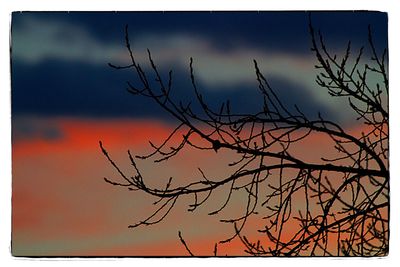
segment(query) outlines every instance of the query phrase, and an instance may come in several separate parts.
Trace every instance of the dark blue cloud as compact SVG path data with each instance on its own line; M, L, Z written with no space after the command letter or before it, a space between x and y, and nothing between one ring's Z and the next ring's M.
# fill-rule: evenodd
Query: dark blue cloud
M388 38L387 35L388 28L387 27L388 20L387 13L381 12L355 11L350 11L346 12L312 12L312 21L316 30L320 30L327 44L331 47L338 47L344 49L348 41L350 41L357 46L368 46L368 26L371 26L374 42L380 52L387 47Z
M132 103L131 98L125 89L125 81L129 79L126 72L117 72L108 67L105 63L103 67L70 62L50 61L45 61L34 66L14 63L12 67L12 114L31 114L55 116L59 115L82 116L138 116L154 112L153 108L149 108L149 103L144 99Z
M153 117L166 119L172 118L148 98L131 95L126 90L126 81L130 81L134 84L140 84L135 76L128 70L117 71L105 65L101 67L94 65L61 62L57 61L46 61L32 68L28 65L13 63L12 68L12 115L29 114L52 116L74 116L113 117L117 116L130 117ZM262 111L263 99L257 87L244 84L227 89L215 88L208 88L203 84L199 83L199 87L205 99L210 106L218 110L222 102L230 100L232 107L232 111L239 113L250 113ZM315 101L304 89L281 79L271 77L270 82L283 102L293 109L295 103L307 114L314 115L321 112L328 115L332 115L328 109ZM189 71L176 69L174 73L172 98L183 103L194 102L196 98L190 80ZM194 111L199 112L200 108L194 104Z

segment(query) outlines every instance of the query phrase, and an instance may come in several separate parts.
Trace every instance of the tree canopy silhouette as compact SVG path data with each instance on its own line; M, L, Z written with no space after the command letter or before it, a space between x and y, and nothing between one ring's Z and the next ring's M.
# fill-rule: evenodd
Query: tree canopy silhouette
M189 204L189 211L194 211L213 195L225 192L225 201L209 213L210 216L218 214L228 206L233 194L242 193L245 204L240 216L222 220L233 227L235 233L219 243L225 243L237 238L242 242L248 254L260 256L304 256L308 255L329 256L380 256L388 254L389 221L388 217L389 195L388 142L388 92L387 49L379 52L374 44L372 30L368 28L368 59L362 46L353 57L350 41L343 55L337 56L330 52L321 33L315 30L310 17L309 26L311 49L316 59L316 83L334 98L345 98L364 129L357 134L334 121L326 119L319 114L315 120L304 114L299 107L288 107L278 96L254 59L254 68L263 108L254 114L236 114L227 100L217 109L210 107L197 86L193 58L189 62L190 78L195 98L192 102L184 103L171 97L173 89L173 71L169 71L167 78L163 78L154 59L148 49L148 61L151 67L150 71L145 71L137 61L131 46L127 25L125 29L125 42L131 63L126 66L109 65L116 69L132 69L139 80L138 86L127 81L128 91L133 95L151 99L177 122L176 128L158 145L150 142L152 152L146 155L134 155L128 150L128 156L135 173L133 176L124 173L100 141L101 151L120 176L119 180L104 178L110 184L144 192L154 197L156 209L146 218L130 226L131 228L159 223L167 216L181 197L190 195L194 200ZM169 178L164 187L154 188L148 185L145 176L137 166L136 161L153 159L156 164L186 152L184 148L202 151L216 151L228 150L237 154L237 160L227 166L232 171L225 177L209 177L201 168L195 182L173 186L173 178ZM319 161L311 161L294 150L305 141L310 140L316 135L323 136L328 139L335 154L319 155ZM256 241L246 236L243 230L250 218L262 213L264 227L258 230L259 237ZM189 255L194 255L185 241L179 231L179 237ZM194 110L193 105L201 106L201 113Z

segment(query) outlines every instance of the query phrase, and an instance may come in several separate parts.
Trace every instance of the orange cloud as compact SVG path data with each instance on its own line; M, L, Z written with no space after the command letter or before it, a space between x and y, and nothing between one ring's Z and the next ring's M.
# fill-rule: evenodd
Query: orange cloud
M172 128L165 124L158 122L123 120L79 120L64 118L62 119L46 119L48 123L53 125L62 133L62 137L53 140L35 139L24 139L13 143L13 152L16 156L40 154L58 153L64 151L77 149L81 151L87 149L91 150L98 147L98 141L103 140L106 145L114 146L117 145L123 146L147 144L147 140L161 140L167 136Z

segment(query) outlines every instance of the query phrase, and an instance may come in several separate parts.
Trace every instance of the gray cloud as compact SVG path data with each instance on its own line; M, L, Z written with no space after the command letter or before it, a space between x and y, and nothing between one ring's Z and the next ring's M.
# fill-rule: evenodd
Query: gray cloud
M63 138L63 134L61 129L59 129L57 125L51 124L51 122L37 119L25 118L19 117L15 117L12 121L12 136L13 142L29 139L40 139L49 141L53 140L57 140Z

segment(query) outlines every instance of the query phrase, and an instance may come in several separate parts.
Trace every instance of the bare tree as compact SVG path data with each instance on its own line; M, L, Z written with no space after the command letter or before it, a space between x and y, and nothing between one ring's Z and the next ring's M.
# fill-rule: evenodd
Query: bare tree
M125 174L109 154L100 141L100 146L105 156L118 173L121 181L105 179L110 184L144 192L154 197L156 209L150 216L130 227L156 224L164 219L182 196L192 196L194 201L189 204L189 210L193 211L208 200L217 188L225 188L226 201L208 214L215 215L225 209L236 192L244 193L245 208L240 216L220 221L233 225L234 234L219 243L225 243L237 238L243 243L248 254L263 256L295 256L299 255L338 256L382 256L388 253L389 222L388 218L389 194L388 145L388 78L386 49L379 55L373 41L372 30L368 28L370 58L366 59L363 47L352 57L350 41L343 56L337 56L330 53L321 34L315 31L310 18L309 29L313 52L318 63L316 81L321 88L326 89L333 98L345 98L358 119L364 126L361 133L349 132L339 124L318 115L318 119L310 119L296 106L291 110L281 101L260 70L255 59L254 66L263 107L259 112L252 114L238 114L233 112L229 101L224 102L218 110L209 107L197 87L193 59L190 57L190 78L197 102L203 112L193 112L193 103L185 104L174 100L170 95L173 75L171 70L164 80L148 49L148 60L152 70L147 73L137 62L131 47L127 27L125 31L125 41L131 64L127 66L109 65L116 69L128 68L133 70L140 82L137 86L128 82L128 91L134 95L149 98L175 119L177 126L160 145L151 144L152 150L151 154L135 156L127 152L135 173L134 177ZM173 186L171 177L162 188L153 188L147 185L144 177L135 161L152 159L156 162L164 161L176 156L187 147L196 150L229 150L237 153L237 161L230 163L228 168L236 168L226 177L208 177L203 169L199 169L199 177L195 182ZM295 153L294 148L317 133L329 139L336 156L330 158L321 154L318 162L312 162L304 158L302 153ZM259 231L259 240L250 240L243 230L249 219L261 212L266 225ZM179 238L188 252L193 254L179 232ZM173 138L181 138L178 144L173 142Z

